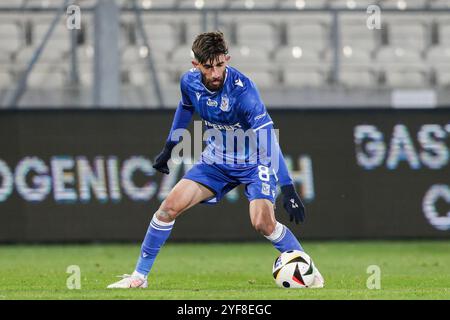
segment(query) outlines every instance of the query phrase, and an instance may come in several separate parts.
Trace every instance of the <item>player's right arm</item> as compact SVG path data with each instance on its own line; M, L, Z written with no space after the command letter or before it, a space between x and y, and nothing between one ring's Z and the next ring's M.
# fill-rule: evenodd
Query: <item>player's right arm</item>
M188 95L186 91L186 87L185 82L183 77L180 82L181 96L181 100L176 110L175 114L169 134L164 147L162 151L158 155L155 160L153 167L154 168L162 173L169 174L169 169L167 164L171 157L172 150L175 146L180 140L173 137L173 133L178 129L186 129L188 126L192 118L194 112L194 108Z

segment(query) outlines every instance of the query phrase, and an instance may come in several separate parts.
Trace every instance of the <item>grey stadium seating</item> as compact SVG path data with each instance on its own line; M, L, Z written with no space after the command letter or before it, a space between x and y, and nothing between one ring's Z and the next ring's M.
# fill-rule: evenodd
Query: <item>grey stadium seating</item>
M162 88L177 88L180 74L190 68L190 49L195 36L204 31L218 28L225 33L230 46L231 64L253 77L259 88L299 88L335 86L346 88L449 88L450 81L450 0L389 0L383 1L355 0L138 0L138 5L145 9L157 8L198 9L187 12L178 11L161 13L143 12L142 18L150 47L146 47L138 31L136 19L133 12L122 12L120 19L120 35L119 44L123 85L150 88L153 80L149 72L147 57L152 56ZM56 6L64 0L49 1L43 0L12 0L0 2L0 88L12 87L24 69L47 31L53 16L52 12L39 14L2 12L1 7L22 6ZM30 77L29 87L63 88L69 84L71 43L70 36L62 17ZM76 49L81 87L91 87L93 83L93 70L94 26L92 13L86 12L83 16L83 27L80 31ZM385 8L400 11L383 13L382 29L370 30L367 26L367 14L364 9L373 2ZM232 14L224 9L218 12L216 21L214 15L202 16L200 8L220 8L243 9L240 13ZM338 30L333 29L333 12L329 8L363 9L357 12L347 11L338 13ZM330 83L335 56L340 61L337 69L338 83ZM427 13L407 12L407 9L438 8L441 12ZM290 9L282 12L252 12L252 9L265 9L269 8ZM78 0L80 6L93 6L96 0ZM120 6L129 7L132 2L127 0L119 0ZM324 11L304 12L310 8ZM337 31L338 41L334 41L333 36ZM334 46L337 42L339 46L336 53Z

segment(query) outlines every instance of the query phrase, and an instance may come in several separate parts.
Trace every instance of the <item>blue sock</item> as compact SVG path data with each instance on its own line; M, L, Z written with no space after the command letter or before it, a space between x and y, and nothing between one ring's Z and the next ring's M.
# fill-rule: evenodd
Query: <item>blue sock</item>
M265 237L271 241L275 248L281 252L284 252L290 250L297 250L304 251L302 247L297 239L291 231L284 225L278 222L277 223L275 229L272 234Z
M136 271L142 275L147 276L150 271L158 253L165 242L169 236L174 225L175 221L169 223L163 222L158 219L155 214L152 219L141 247L141 252L136 267Z

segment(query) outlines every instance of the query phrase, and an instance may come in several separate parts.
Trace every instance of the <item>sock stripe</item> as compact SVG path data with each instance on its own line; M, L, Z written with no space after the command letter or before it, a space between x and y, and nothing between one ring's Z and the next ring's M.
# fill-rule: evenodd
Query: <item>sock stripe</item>
M280 223L277 220L275 228L271 235L265 237L272 242L277 241L279 241L280 237L282 237L284 228L284 225Z
M150 224L152 228L163 231L167 231L172 230L173 226L174 225L167 226L163 226L156 223L152 220Z
M169 226L173 226L175 222L175 220L174 220L171 222L166 222L162 221L157 218L156 214L154 214L152 220L153 221L158 225L164 227Z
M283 239L286 234L286 228L283 224L283 227L282 232L280 236L274 240L272 242L276 243Z
M159 220L155 214L152 219L150 223L150 226L155 229L158 230L165 231L169 231L172 229L175 222L175 221L170 222L166 222Z

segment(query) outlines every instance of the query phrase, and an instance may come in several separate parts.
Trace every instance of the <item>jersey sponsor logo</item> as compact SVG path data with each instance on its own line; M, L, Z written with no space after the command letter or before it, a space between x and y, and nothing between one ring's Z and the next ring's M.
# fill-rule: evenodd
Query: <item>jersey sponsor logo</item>
M221 110L225 112L229 110L229 99L227 95L225 93L222 97L220 108Z
M209 127L211 127L218 130L235 130L241 128L243 127L238 123L230 125L224 125L212 123L206 120L204 120L205 125Z
M195 93L198 101L200 100L201 94L202 93L197 92Z
M236 79L238 80L235 80L235 85L242 87L243 87L243 84L241 80L240 79Z
M262 191L261 189L262 194L270 196L270 185L266 183L262 183Z
M207 105L212 107L216 107L218 106L218 102L209 98L208 97L207 104Z

